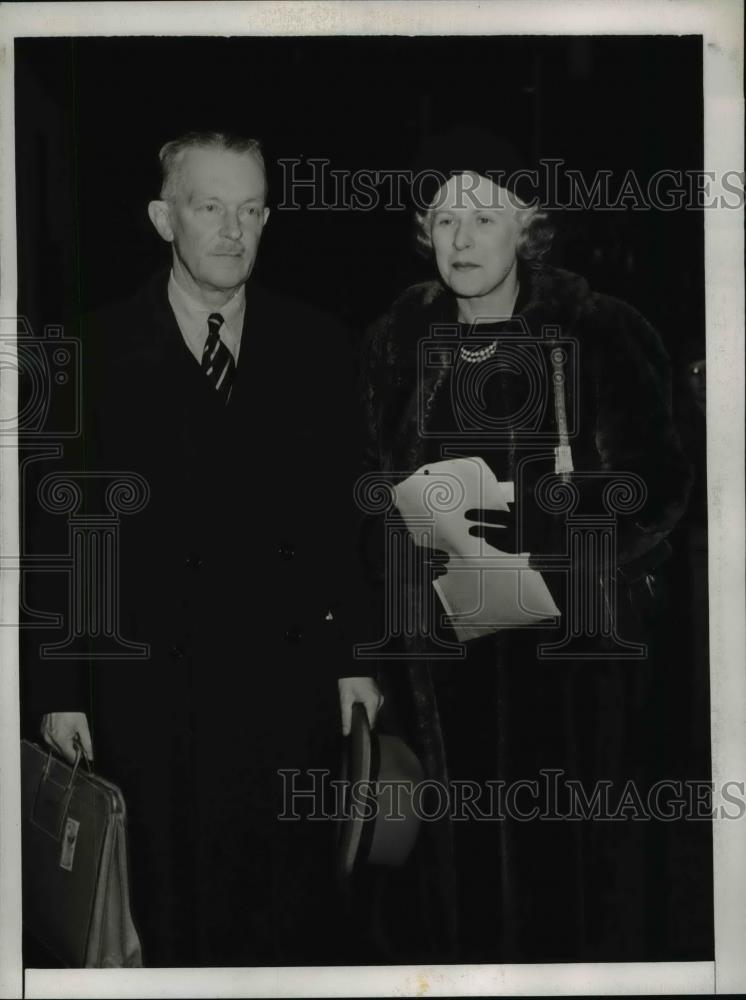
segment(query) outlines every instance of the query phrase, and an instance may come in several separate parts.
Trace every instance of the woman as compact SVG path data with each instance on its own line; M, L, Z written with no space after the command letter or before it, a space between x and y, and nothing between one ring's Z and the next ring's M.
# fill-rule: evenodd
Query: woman
M478 132L461 132L436 140L420 159L417 244L435 262L436 279L408 288L370 332L365 351L364 390L372 467L399 481L429 463L459 456L481 457L500 483L512 483L516 498L507 511L467 510L464 532L483 538L492 552L531 552L531 565L540 569L561 616L530 627L506 628L465 642L459 655L443 661L443 642L455 642L455 633L432 614L433 589L421 573L387 583L407 602L406 614L421 624L417 635L402 638L403 661L386 667L383 680L407 717L431 779L468 783L482 795L477 806L446 823L426 824L422 857L431 877L427 911L440 902L446 926L455 903L451 957L465 962L645 959L649 850L642 824L551 821L573 802L551 776L575 780L590 799L598 781L635 781L638 788L656 776L650 757L657 738L649 678L658 638L645 627L657 621L657 570L670 552L666 539L684 510L692 476L670 416L668 359L653 328L629 305L592 291L583 278L542 263L552 237L544 211L519 197L516 155L507 144ZM612 567L569 551L569 539L607 538L612 516L617 551ZM513 791L500 810L493 795L501 782ZM433 564L419 548L421 567Z

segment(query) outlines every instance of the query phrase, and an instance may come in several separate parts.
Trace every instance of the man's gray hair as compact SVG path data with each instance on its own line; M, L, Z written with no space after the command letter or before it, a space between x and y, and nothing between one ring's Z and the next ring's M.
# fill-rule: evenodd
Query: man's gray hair
M192 131L184 134L164 144L158 153L161 166L162 178L160 196L161 200L172 201L175 197L182 162L187 151L191 149L216 149L254 156L261 168L265 179L265 193L267 184L265 161L261 143L259 139L223 132L206 132Z

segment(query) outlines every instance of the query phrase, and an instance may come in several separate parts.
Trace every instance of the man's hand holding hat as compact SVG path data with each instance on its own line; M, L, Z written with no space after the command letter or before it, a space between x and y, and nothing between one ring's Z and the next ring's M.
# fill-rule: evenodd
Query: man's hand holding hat
M352 707L355 703L361 703L365 708L370 728L374 728L376 718L384 700L376 681L367 675L358 677L346 677L338 680L343 736L349 735L351 727Z

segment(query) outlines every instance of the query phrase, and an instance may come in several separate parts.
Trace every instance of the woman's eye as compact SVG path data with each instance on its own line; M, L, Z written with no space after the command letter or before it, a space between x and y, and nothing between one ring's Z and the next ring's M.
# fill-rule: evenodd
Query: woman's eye
M452 221L453 220L447 217L443 217L436 220L436 225L441 226L446 226L451 224Z
M481 223L487 223L489 224L494 222L494 218L484 215L486 216L479 216L477 220Z

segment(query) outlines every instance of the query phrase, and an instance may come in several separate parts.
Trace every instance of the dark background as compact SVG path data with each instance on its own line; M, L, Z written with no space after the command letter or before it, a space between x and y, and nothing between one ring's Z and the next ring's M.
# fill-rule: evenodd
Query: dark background
M334 169L407 169L426 135L460 124L478 124L509 137L531 161L556 156L590 180L596 170L613 170L612 191L631 168L643 183L658 169L699 171L703 167L702 37L659 37L299 38L161 39L152 38L20 39L16 42L16 124L19 308L36 332L125 295L168 261L168 250L151 227L145 208L159 189L157 150L186 129L227 129L263 138L269 162L281 157L328 157ZM551 262L586 275L594 289L628 300L657 326L673 362L675 415L697 473L689 512L675 534L671 571L682 624L677 656L661 689L659 741L671 778L709 779L709 729L706 516L703 383L692 376L691 365L705 356L703 212L685 210L576 212L559 215ZM430 266L414 254L410 213L379 208L371 212L275 211L264 235L256 273L264 284L315 304L347 321L358 333L409 283L431 275ZM670 912L661 914L653 959L712 958L711 845L708 823L673 827L668 855L661 857L661 878L671 880ZM270 204L277 195L276 173L270 173Z
M474 122L510 137L532 164L542 157L560 157L590 180L595 170L612 169L617 187L628 169L635 169L643 184L656 169L702 169L701 38L336 38L124 39L19 39L16 50L18 194L21 301L44 322L60 321L78 306L86 309L120 297L147 277L168 255L147 219L146 203L159 192L157 150L185 129L227 129L262 137L270 160L282 157L327 157L335 169L407 169L427 133ZM672 356L704 349L702 212L564 213L554 260L587 276L595 289L628 299L659 328ZM362 326L384 310L407 283L429 271L411 252L410 214L381 209L371 212L276 212L266 232L257 270L262 280Z

